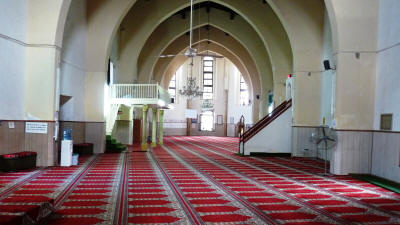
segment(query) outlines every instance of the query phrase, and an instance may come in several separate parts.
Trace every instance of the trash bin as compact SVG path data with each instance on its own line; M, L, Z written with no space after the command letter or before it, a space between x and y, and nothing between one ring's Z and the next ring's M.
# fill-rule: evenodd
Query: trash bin
M79 154L75 153L73 154L72 155L72 161L71 165L78 165L78 160Z

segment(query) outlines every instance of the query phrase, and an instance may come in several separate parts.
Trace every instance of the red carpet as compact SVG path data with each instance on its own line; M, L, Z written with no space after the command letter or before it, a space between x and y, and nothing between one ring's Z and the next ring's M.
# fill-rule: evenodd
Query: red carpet
M39 169L32 171L25 172L5 173L0 175L3 181L8 179L7 188L1 190L0 201L0 221L4 224L20 224L23 216L28 216L33 221L40 221L51 212L56 197L62 194L64 187L71 183L86 167L88 159L87 157L82 157L81 162L78 166L73 166L62 170L58 167L53 167L45 169ZM18 177L11 181L8 177ZM12 215L9 214L11 210ZM22 175L20 177L16 175Z
M105 154L98 157L94 163L88 167L86 173L82 175L65 195L56 202L57 211L48 224L72 224L80 219L87 222L89 224L96 224L100 222L105 223L112 223L112 216L115 211L115 202L114 197L120 182L118 175L121 173L123 162L124 154Z
M11 173L0 174L0 224L21 224L23 214L38 221L42 204L46 202L56 210L47 223L51 225L68 224L78 225L123 224L293 224L301 225L336 224L400 224L400 202L399 195L394 193L348 176L320 176L324 166L323 161L308 158L258 157L241 157L237 155L238 140L234 138L200 137L166 137L164 147L157 147L148 152L141 152L134 149L126 153L101 155L90 158L81 158L80 165L66 168L56 167Z
M274 211L275 204L281 204L282 213L268 213L268 215L280 223L291 223L295 221L301 224L313 224L338 222L344 224L363 222L395 224L400 224L400 214L398 213L399 197L391 192L383 191L379 188L370 185L347 176L333 177L325 177L318 175L323 172L324 162L312 159L268 157L241 157L236 155L238 145L221 141L214 137L168 137L166 141L166 147L180 158L194 165L201 171L217 179L221 179L220 174L236 174L231 177L241 181L233 183L225 182L226 187L236 192L256 207L269 212ZM256 198L257 193L268 193L268 197ZM251 190L246 187L249 182L258 185ZM361 213L366 216L362 218L358 217ZM244 188L244 190L236 190L237 187Z

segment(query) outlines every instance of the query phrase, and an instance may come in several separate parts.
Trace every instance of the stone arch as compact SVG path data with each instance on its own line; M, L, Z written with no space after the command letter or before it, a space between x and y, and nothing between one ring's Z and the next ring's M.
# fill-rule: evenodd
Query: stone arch
M236 66L243 76L247 84L248 84L250 93L253 93L253 86L255 86L255 93L259 93L259 84L257 81L255 82L252 81L249 73L246 67L243 63L240 58L220 44L215 42L210 42L206 48L201 48L200 53L209 51L225 57L229 60ZM170 59L167 67L158 69L156 77L156 81L160 83L164 88L168 88L168 84L175 72L188 58L185 56L178 56ZM203 41L195 43L195 46L201 45L207 43L207 40L203 40ZM184 53L185 49L180 52L180 53Z
M218 44L220 46L225 46L225 49L229 49L243 64L248 72L249 76L249 82L252 86L252 97L251 97L253 104L253 121L257 121L260 115L259 108L259 101L255 96L261 93L261 85L260 80L257 69L253 60L251 56L243 46L230 36L225 35L225 33L219 29L213 28L213 35L211 35L209 40L214 44ZM187 35L183 35L178 38L165 49L163 53L173 54L177 54L183 51L188 46L184 43L187 43L189 37ZM167 70L169 64L172 59L170 58L162 58L157 62L158 66L158 70L162 72ZM194 43L209 41L205 38L198 40L195 36ZM160 76L156 76L156 81L161 80ZM207 31L203 28L199 28L203 33ZM199 36L205 37L205 34ZM197 32L198 29L194 30Z
M249 24L258 34L261 37L274 68L273 73L279 74L281 77L284 76L292 71L292 57L290 45L286 34L279 20L269 5L258 1L248 1L244 5L242 1L216 0L211 1L232 9L238 14L246 20ZM155 12L154 7L147 11L141 12L145 8L135 9L136 4L132 9L132 12L136 10L140 13L139 17L131 17L136 19L133 21L143 21L139 18L153 18L149 21L144 20L143 24L153 23L152 25L142 25L145 27L151 27L149 30L143 31L136 35L130 35L133 33L129 31L130 28L136 31L138 26L131 25L126 28L127 36L133 36L129 42L128 52L123 50L121 59L122 71L127 71L133 75L131 71L136 71L135 59L137 59L139 54L134 52L142 49L141 44L136 45L149 37L151 32L153 32L165 16ZM170 16L171 15L181 8L188 6L188 2L180 0L170 1L168 5L164 7ZM156 0L151 3L156 5L160 0ZM130 70L124 69L125 65L132 68ZM200 0L195 2L200 3L205 1ZM136 50L131 46L135 45ZM127 53L127 57L123 56ZM142 24L137 24L141 26Z
M58 22L55 39L55 44L62 47L64 33L65 25L67 18L69 10L71 3L72 0L63 0L63 2L61 6L60 11Z
M170 43L177 38L189 30L182 26L178 26L179 22L182 23L180 18L176 17L165 22L165 26L159 27L151 36L144 49L150 50L142 53L139 59L139 65L143 65L139 70L139 82L148 82L145 78L146 74L152 74L152 73L156 64L157 57L162 52L169 53L165 50ZM230 35L235 39L249 52L256 65L258 72L263 72L263 76L259 76L265 88L264 89L268 88L270 91L272 88L272 69L267 56L265 49L259 49L260 46L257 43L261 44L261 41L257 42L258 35L250 35L255 32L251 30L242 30L239 32L243 34L238 36L241 38L236 38L234 34ZM210 25L213 27L217 27L224 34L219 36L222 38L226 36L224 32L231 34L231 32L235 33L228 25L221 22L215 22L210 19ZM160 41L159 37L165 30L169 30L168 37L164 37ZM208 34L202 29L200 29L200 36L207 37ZM195 27L203 26L208 24L206 18L200 25L196 25ZM194 31L194 38L197 38L199 30ZM173 32L171 32L170 27L179 27ZM246 40L252 39L252 43L245 44ZM213 28L211 30L209 35L213 35ZM187 45L188 41L182 42Z

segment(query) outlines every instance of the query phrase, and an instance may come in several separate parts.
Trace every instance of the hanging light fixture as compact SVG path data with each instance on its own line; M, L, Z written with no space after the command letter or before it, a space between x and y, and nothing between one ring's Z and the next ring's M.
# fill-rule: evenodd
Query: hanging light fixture
M179 90L179 94L188 98L191 99L202 96L203 92L197 84L196 78L193 77L193 56L191 59L191 63L189 64L190 68L190 72L187 78L187 83L184 87L183 85L183 89Z
M205 100L204 100L201 106L201 109L204 111L208 110L212 110L214 108L214 104L210 101L212 100L207 99Z

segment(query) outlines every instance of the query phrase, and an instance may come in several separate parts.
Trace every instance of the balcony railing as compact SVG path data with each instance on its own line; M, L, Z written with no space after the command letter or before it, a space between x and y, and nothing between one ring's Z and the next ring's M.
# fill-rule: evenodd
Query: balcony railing
M165 90L158 84L112 84L110 90L110 96L111 104L154 104L158 105L162 107L170 105L170 97L169 93Z

